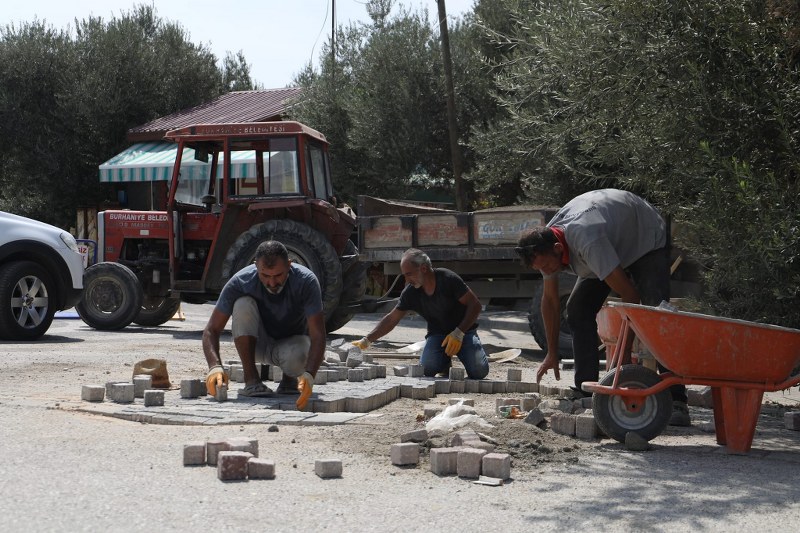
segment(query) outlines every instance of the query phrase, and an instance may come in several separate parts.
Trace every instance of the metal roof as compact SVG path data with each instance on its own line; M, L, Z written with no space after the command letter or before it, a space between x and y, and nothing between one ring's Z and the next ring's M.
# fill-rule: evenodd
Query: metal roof
M128 130L127 137L130 142L155 141L161 140L167 131L196 124L210 124L252 122L263 122L281 120L288 106L302 94L302 87L287 87L289 88L246 91L237 91L224 94L208 102L155 119L145 124Z

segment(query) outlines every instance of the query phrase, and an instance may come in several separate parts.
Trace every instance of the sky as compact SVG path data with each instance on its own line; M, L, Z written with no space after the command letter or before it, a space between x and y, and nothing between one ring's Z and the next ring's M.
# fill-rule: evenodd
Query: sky
M182 24L192 42L206 45L217 57L220 65L227 52L236 53L241 50L251 69L251 77L266 88L280 88L291 84L294 77L310 61L317 65L321 48L329 38L331 27L331 0L70 0L17 0L4 3L0 19L3 27L12 23L28 22L38 19L58 29L74 28L74 21L93 16L109 19L142 3L154 5L159 17ZM337 27L350 21L370 22L365 6L367 0L335 0ZM436 25L438 9L436 0L396 0L392 13L397 13L401 4L414 11L427 7L431 22ZM475 0L446 0L448 19L471 11Z

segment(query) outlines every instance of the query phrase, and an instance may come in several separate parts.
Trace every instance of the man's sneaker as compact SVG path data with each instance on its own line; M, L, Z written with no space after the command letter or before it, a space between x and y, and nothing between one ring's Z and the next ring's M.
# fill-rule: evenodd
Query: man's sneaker
M669 424L672 426L681 426L685 427L691 425L690 415L687 404L685 402L673 401L673 409Z

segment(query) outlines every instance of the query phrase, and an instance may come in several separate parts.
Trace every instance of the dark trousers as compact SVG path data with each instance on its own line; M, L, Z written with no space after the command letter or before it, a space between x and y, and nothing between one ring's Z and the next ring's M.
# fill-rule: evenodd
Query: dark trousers
M596 316L610 292L610 288L604 281L594 278L578 278L567 303L567 321L571 329L575 364L575 385L578 389L584 381L599 381L599 358ZM669 301L670 294L669 251L666 247L650 252L625 269L641 297L641 303L645 305L657 306L663 301ZM676 385L669 388L674 401L687 402L686 389L684 385ZM666 370L660 364L659 370Z

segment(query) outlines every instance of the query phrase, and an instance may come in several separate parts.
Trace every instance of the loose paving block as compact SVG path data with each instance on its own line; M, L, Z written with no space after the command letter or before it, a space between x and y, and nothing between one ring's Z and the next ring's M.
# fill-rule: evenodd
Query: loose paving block
M326 384L328 380L328 372L318 371L315 377L314 378L314 385L319 385Z
M150 390L145 390L143 394L144 404L145 407L162 406L164 405L165 394L165 390L149 389Z
M152 388L152 375L137 375L133 376L134 394L135 398L144 398L144 391Z
M246 480L248 471L248 461L253 457L251 453L240 451L223 451L219 453L217 463L217 475L219 480L226 481L233 481Z
M348 376L347 378L349 382L364 382L364 369L360 368L350 368L348 371Z
M81 391L81 399L85 401L94 402L101 402L104 400L106 389L106 387L102 385L83 385Z
M439 476L443 476L456 475L457 471L457 461L459 449L455 448L432 448L430 451L430 460L431 472Z
M335 339L332 339L328 345L332 348L336 348L344 345L345 339L343 338L339 338Z
M428 438L428 433L426 429L419 429L401 435L400 439L401 443L410 442L420 443L425 442Z
M465 369L460 367L451 367L449 370L449 379L453 381L459 380L463 381L465 378Z
M597 438L599 430L592 412L585 412L575 417L575 436L580 439L591 440Z
M206 459L208 464L212 466L216 466L218 461L218 456L221 451L229 451L230 442L225 439L216 439L214 440L210 440L206 442Z
M521 410L527 412L538 407L541 402L540 397L536 396L530 397L523 397L521 400Z
M543 412L537 407L530 411L526 417L525 416L524 422L534 425L538 426L544 422L545 418Z
M340 355L334 351L326 350L324 354L324 361L330 363L337 364L341 362Z
M228 386L223 384L216 387L214 397L216 401L221 402L227 401Z
M424 405L424 418L428 419L432 418L439 414L442 410L441 406L435 405Z
M226 451L242 451L247 452L253 455L253 457L258 457L259 451L258 440L254 438L242 437L237 437L235 438L227 439L228 447L227 445Z
M376 366L377 378L386 378L387 374L387 367L384 365L379 364L377 365Z
M197 398L206 394L205 385L204 381L197 379L185 379L181 380L180 391L181 398L190 399Z
M361 352L358 348L354 347L358 352L353 351L349 352L347 357L346 364L348 368L354 368L358 367L363 364L364 360L363 361L363 356Z
M419 445L415 443L400 443L391 445L390 454L392 465L402 466L407 465L415 465L419 463Z
M522 369L509 368L507 371L507 380L510 381L518 382L522 380Z
M785 428L791 430L796 431L800 431L800 411L792 411L784 413L784 422Z
M107 393L109 400L119 403L132 403L134 400L134 385L131 383L112 383L108 389L107 387Z
M466 405L474 407L475 403L475 400L471 398L451 398L447 401L449 405L454 405L460 403L464 405Z
M320 460L315 460L315 474L323 479L336 478L341 477L343 468L341 460L337 459L322 459Z
M400 377L404 377L408 375L409 371L409 370L408 366L395 366L393 367L394 375Z
M479 435L473 430L469 429L458 432L454 434L451 440L451 446L458 447L456 446L477 447L473 445L481 442Z
M511 464L511 457L509 454L499 453L488 453L482 457L482 475L505 480L510 478Z
M275 462L271 460L261 459L253 457L247 461L247 470L248 478L252 480L257 479L275 479Z
M552 430L557 433L569 436L575 436L575 431L576 423L574 415L558 412L551 415L550 422Z
M198 442L200 441L184 444L183 449L183 462L184 466L201 465L206 465L206 442Z
M229 375L230 381L244 383L244 374L243 365L231 365L230 369L230 373Z
M457 475L460 477L477 479L481 475L482 459L487 453L486 450L475 448L462 448L457 455Z
M424 375L424 367L421 365L410 365L409 368L409 373L410 377L423 377Z

